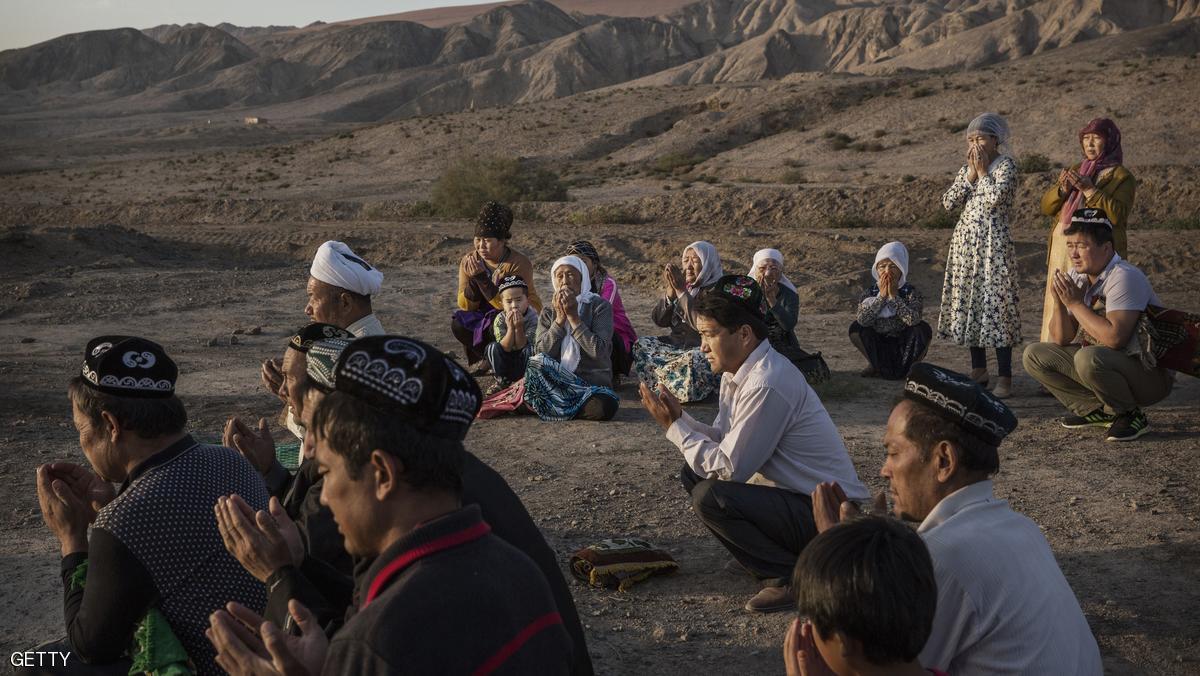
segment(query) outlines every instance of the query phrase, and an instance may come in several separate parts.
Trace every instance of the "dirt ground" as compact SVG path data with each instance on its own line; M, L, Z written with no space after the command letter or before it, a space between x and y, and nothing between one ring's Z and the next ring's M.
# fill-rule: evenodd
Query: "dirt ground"
M457 348L447 326L455 289L453 261L469 241L470 225L452 221L394 223L358 221L144 225L127 227L7 226L0 234L0 524L0 654L22 649L63 634L57 545L41 522L32 481L37 464L60 459L82 460L64 392L87 339L106 332L136 333L161 341L181 364L180 390L197 437L214 441L227 415L271 416L277 407L257 383L259 360L281 352L288 333L302 322L307 259L324 238L344 239L385 272L385 291L377 297L377 312L389 331L417 336L447 351ZM685 673L699 667L711 673L781 673L780 646L789 615L748 615L741 606L756 589L751 581L721 572L728 555L695 519L677 477L682 458L638 404L633 388L625 385L618 417L609 423L543 423L526 417L479 422L468 437L468 447L496 468L520 495L564 564L572 551L601 538L637 535L669 550L682 565L678 574L639 585L625 594L572 583L596 668L602 674ZM1004 443L996 493L1041 525L1093 628L1110 674L1182 674L1200 671L1200 506L1200 381L1181 376L1171 397L1150 410L1153 433L1130 445L1105 444L1097 432L1070 432L1058 426L1059 405L1040 395L1015 358L1017 431ZM912 248L912 280L927 294L927 319L935 322L948 230L830 230L699 228L655 224L577 227L551 224L517 224L515 245L543 267L578 235L594 240L619 283L631 318L640 333L652 334L653 270L694 239L712 238L730 270L743 271L755 249L771 245L783 250L803 303L798 332L805 347L824 352L836 379L820 390L862 477L874 490L884 489L880 437L898 384L858 378L860 361L844 335L875 248L896 237ZM1197 240L1186 232L1134 232L1129 246L1167 305L1195 309ZM1025 229L1017 234L1025 337L1036 336L1045 233ZM938 342L928 359L965 370L966 350ZM688 409L702 420L715 414L712 403Z

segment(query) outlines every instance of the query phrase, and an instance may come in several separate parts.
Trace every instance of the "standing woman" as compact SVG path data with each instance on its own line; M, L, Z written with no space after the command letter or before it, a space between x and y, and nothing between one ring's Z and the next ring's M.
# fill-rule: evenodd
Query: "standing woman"
M490 201L483 205L476 221L472 251L461 258L459 267L457 302L459 309L453 313L451 325L453 335L462 344L470 369L476 372L487 365L483 348L493 339L492 325L494 318L503 307L497 284L505 277L515 275L523 279L527 286L528 302L539 313L543 307L534 287L533 270L530 259L509 247L513 217L512 211L505 205Z
M995 347L998 375L993 391L998 398L1010 396L1012 347L1021 341L1014 245L1010 234L1010 217L1018 182L1017 164L1006 152L1010 129L1004 118L994 113L984 113L971 121L967 129L967 161L943 197L943 206L948 211L963 208L953 233L947 260L939 319L939 337L970 348L973 381L988 383L986 347Z
M1042 196L1041 207L1043 214L1054 217L1049 239L1047 280L1042 317L1041 342L1050 341L1049 326L1056 299L1051 288L1055 270L1070 270L1065 231L1070 225L1071 217L1075 210L1081 208L1097 208L1103 210L1112 224L1115 250L1124 258L1127 252L1127 220L1135 199L1136 179L1124 166L1120 131L1111 119L1097 118L1090 121L1078 134L1083 156L1082 161L1061 172L1056 183Z

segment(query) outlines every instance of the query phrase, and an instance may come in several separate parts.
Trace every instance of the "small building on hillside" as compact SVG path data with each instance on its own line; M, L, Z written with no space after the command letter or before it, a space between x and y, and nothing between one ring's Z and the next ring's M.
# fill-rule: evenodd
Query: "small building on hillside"
M268 120L264 117L252 116L246 116L244 119L244 124L248 125L252 125L267 124Z

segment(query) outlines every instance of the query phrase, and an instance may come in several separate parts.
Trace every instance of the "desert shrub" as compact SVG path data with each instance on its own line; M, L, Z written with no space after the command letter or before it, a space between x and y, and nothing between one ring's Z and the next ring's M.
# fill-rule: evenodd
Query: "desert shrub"
M872 135L876 138L881 138L883 137L888 133L882 129L875 129Z
M842 132L831 132L826 132L823 136L829 140L830 148L834 150L842 150L850 146L854 138Z
M695 180L699 182L703 182L709 184L714 184L719 183L720 179L715 176L707 174L701 174L696 176Z
M921 87L915 89L911 91L909 96L914 99L919 98L930 96L934 93L933 89L928 87Z
M1018 168L1021 173L1039 173L1049 171L1052 167L1050 159L1043 155L1035 153L1029 153L1021 156L1018 161Z
M781 174L779 181L786 184L802 184L808 182L808 181L804 173L797 169L790 169Z
M676 174L685 173L690 170L696 165L704 161L705 158L695 154L679 153L670 153L654 160L650 165L650 171L657 174Z
M856 142L849 147L852 149L859 152L880 152L885 150L885 146L878 142Z
M345 131L337 134L336 138L341 139L353 139L354 137L353 132Z
M921 228L928 229L951 229L955 227L957 223L957 216L950 212L940 209L938 209L925 218L917 221L916 225Z
M912 182L916 180L915 176L910 174L906 174L901 177L901 181L904 183L908 183Z
M567 201L567 189L556 173L512 158L489 157L458 159L434 183L430 200L436 212L443 216L464 218L474 216L485 201L493 200L508 204L524 201Z

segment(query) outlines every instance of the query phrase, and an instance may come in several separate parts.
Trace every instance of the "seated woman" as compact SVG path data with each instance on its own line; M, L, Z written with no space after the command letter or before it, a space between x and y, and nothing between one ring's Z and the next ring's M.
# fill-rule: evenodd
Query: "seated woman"
M612 380L611 346L613 338L613 312L610 304L592 291L586 264L576 256L566 256L555 262L550 271L555 290L552 301L540 314L534 346L535 355L529 360L524 383L524 404L543 420L610 420L618 409L618 398L611 388Z
M459 265L457 302L460 309L454 312L451 324L453 334L463 346L469 370L478 373L486 370L484 347L493 339L492 324L494 318L503 307L498 288L499 281L506 277L515 275L526 281L529 305L540 312L542 305L534 287L532 264L526 256L509 247L513 214L509 208L496 202L487 202L482 208L476 220L473 250L462 258Z
M767 319L768 337L771 346L778 352L786 357L804 374L810 385L829 379L828 369L819 353L811 354L801 348L794 330L798 320L799 300L796 288L784 272L784 260L781 252L775 249L762 249L755 254L748 274L759 283L769 307Z
M642 337L635 342L632 349L634 368L640 380L653 390L661 382L681 403L701 401L717 390L720 381L699 349L700 337L695 327L694 307L701 293L716 282L724 273L715 246L705 241L697 241L685 248L681 258L682 268L671 263L664 267L663 278L666 294L657 303L652 313L652 319L657 326L671 328L671 335L660 337Z
M598 252L592 244L585 240L579 240L568 246L567 253L578 257L587 265L593 291L598 290L599 295L613 307L613 339L612 362L615 384L620 376L628 376L632 362L631 349L637 335L627 315L616 283L601 263Z
M522 278L515 274L502 279L498 286L499 296L503 304L503 311L496 315L494 321L494 335L495 341L487 344L485 350L489 365L496 379L496 384L485 393L489 395L524 377L537 329L538 313L529 305L528 286Z
M857 311L857 320L850 325L849 332L851 341L870 364L860 373L865 377L880 377L891 380L904 379L912 365L923 359L931 342L932 328L921 319L923 299L921 293L907 281L909 255L906 247L901 242L892 242L881 247L876 256L872 272L877 283L864 293Z

